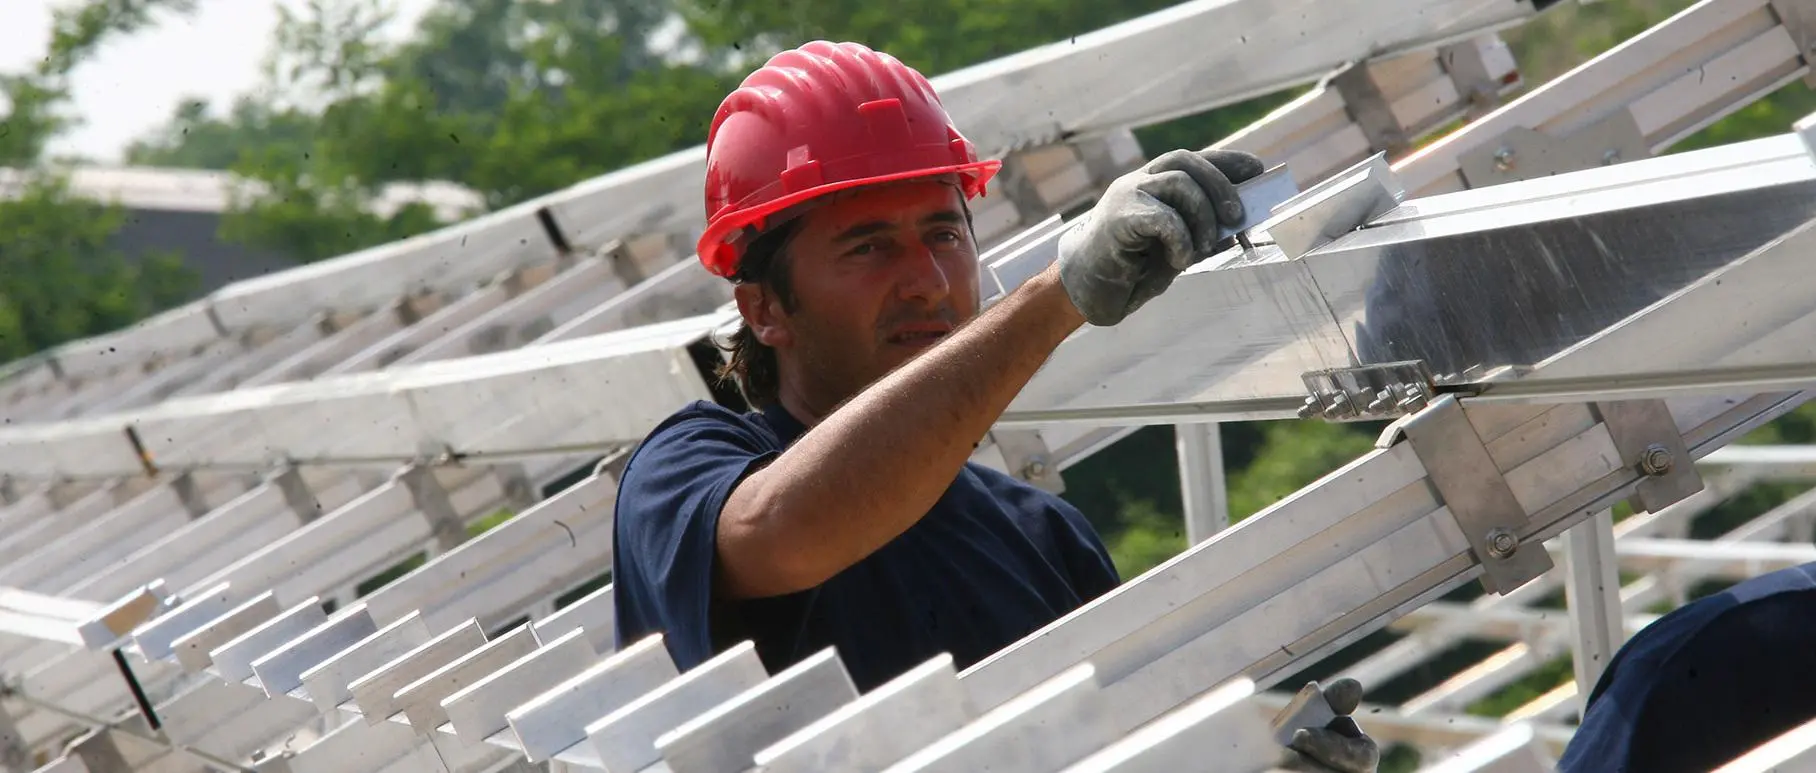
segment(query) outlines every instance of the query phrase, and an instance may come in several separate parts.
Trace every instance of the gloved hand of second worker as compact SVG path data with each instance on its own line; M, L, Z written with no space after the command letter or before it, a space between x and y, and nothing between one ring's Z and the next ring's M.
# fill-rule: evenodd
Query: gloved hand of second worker
M1218 251L1218 227L1240 225L1246 214L1234 186L1264 172L1262 159L1244 152L1221 150L1177 150L1163 155L1114 181L1093 208L1061 236L1058 259L1060 279L1069 297L1090 323L1102 326L1115 325L1169 287L1173 280L1193 263Z
M1361 702L1363 688L1356 679L1342 678L1324 688L1324 697L1337 717L1322 727L1299 728L1287 746L1280 768L1307 773L1376 773L1380 755L1377 743L1364 732L1351 716Z

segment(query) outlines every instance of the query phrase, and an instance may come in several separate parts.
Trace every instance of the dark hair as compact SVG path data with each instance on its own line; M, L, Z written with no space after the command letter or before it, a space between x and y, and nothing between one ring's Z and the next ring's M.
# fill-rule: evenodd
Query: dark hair
M775 350L760 342L747 324L742 322L726 344L719 347L730 355L716 372L722 383L734 379L753 409L766 407L778 399L780 386L779 367ZM791 283L790 268L785 248L800 220L792 219L776 228L764 233L751 242L740 261L738 271L731 279L738 284L758 284L774 295L786 311L793 312L797 306Z
M780 377L776 351L759 341L747 323L742 322L726 343L717 346L730 355L717 370L720 386L734 379L750 406L760 409L774 403L779 397ZM792 289L790 260L787 251L788 243L803 220L797 216L788 218L779 225L753 239L739 261L737 272L730 278L737 284L758 284L774 295L785 311L792 313L798 309L798 300ZM976 237L973 213L961 190L959 206L974 242Z

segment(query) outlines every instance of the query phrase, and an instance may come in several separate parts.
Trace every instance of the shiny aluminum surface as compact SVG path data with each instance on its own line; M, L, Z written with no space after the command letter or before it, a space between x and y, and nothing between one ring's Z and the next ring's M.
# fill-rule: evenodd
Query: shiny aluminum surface
M1086 328L1064 344L1005 414L1004 424L1168 422L1190 417L1233 419L1290 417L1306 393L1300 375L1312 370L1420 359L1447 383L1462 383L1508 367L1524 382L1542 383L1545 371L1532 369L1816 218L1816 167L1792 134L1705 155L1663 158L1407 202L1371 224L1294 260L1267 243L1249 253L1227 252L1184 274L1170 290L1115 328ZM1574 367L1571 378L1617 379L1644 359L1601 369ZM1775 356L1763 351L1750 364L1770 364ZM1673 368L1695 370L1696 362L1675 362Z

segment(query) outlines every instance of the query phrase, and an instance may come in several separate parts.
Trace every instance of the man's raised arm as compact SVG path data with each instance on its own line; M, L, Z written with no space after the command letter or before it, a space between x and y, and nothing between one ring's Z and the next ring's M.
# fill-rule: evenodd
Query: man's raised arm
M934 347L883 378L827 416L766 467L748 476L730 495L720 515L717 538L720 591L732 597L772 596L815 587L888 543L916 523L946 491L981 439L1061 342L1083 324L1114 325L1167 288L1179 273L1216 250L1219 224L1239 225L1245 214L1233 185L1263 172L1260 160L1248 154L1225 151L1174 151L1115 181L1094 208L1062 236L1058 261Z

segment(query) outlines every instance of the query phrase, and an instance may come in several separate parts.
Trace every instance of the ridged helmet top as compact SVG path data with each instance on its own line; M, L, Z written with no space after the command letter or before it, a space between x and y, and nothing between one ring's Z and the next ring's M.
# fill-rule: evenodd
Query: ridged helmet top
M705 183L707 227L697 247L705 268L718 276L732 276L750 236L765 229L767 216L818 196L863 185L939 174L957 174L968 198L982 194L1001 162L979 161L974 146L957 130L927 78L893 57L858 44L815 41L774 56L722 101L708 132Z

